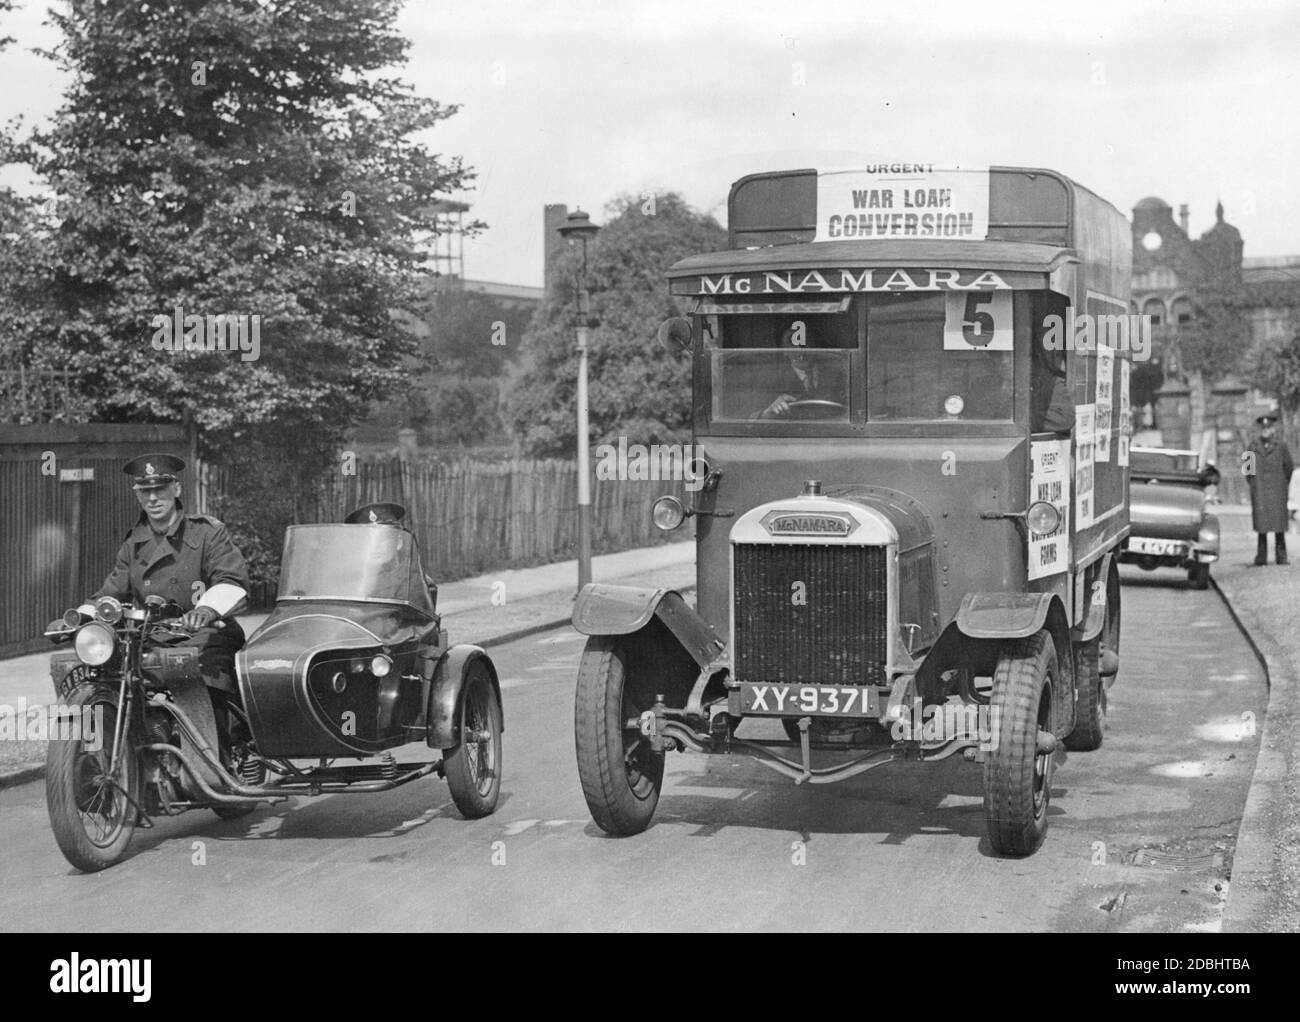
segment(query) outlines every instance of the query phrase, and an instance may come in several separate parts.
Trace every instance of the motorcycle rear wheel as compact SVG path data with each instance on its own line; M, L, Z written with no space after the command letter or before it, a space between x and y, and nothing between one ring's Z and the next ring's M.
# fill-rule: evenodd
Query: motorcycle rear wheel
M123 858L135 829L141 788L138 761L129 740L114 777L108 776L118 718L117 691L98 684L84 684L74 688L63 704L72 711L75 737L50 739L47 752L46 783L47 809L55 839L66 859L82 872L96 872L113 865ZM86 722L93 722L91 733L87 733Z

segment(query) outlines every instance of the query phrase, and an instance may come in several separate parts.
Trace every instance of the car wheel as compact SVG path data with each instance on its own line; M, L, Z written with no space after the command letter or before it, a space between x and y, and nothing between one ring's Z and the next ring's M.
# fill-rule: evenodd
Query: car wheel
M1209 588L1210 566L1208 563L1198 563L1188 568L1188 581L1194 589L1201 590L1205 590Z
M657 807L664 775L665 755L652 750L637 726L638 715L652 707L655 694L631 675L626 646L618 636L593 636L588 640L579 665L575 703L575 744L580 781L591 816L600 828L611 835L624 836L640 833L649 825Z
M998 855L1027 856L1038 848L1046 834L1054 756L1051 751L1040 751L1040 735L1051 736L1052 698L1058 671L1057 657L1053 641L1046 629L1007 645L996 666L991 701L991 746L984 764L984 805L987 829L991 844Z

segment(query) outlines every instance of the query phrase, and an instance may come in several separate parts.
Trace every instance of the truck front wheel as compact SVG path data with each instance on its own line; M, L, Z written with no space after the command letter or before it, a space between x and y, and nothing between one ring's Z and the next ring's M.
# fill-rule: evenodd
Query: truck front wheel
M659 799L665 764L665 755L653 751L635 723L640 714L654 706L655 693L630 671L627 643L622 636L593 636L588 640L579 665L575 705L575 742L580 783L593 820L607 833L621 837L638 833L650 825Z
M997 854L1021 856L1035 852L1044 838L1047 826L1053 763L1052 702L1059 668L1053 639L1045 629L1029 637L1012 643L1000 655L994 675L990 709L990 744L984 764L984 804L988 836Z

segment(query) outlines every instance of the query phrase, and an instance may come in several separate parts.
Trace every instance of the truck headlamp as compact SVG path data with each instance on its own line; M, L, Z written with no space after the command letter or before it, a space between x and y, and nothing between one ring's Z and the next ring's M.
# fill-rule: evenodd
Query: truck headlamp
M370 663L370 671L376 677L381 678L387 676L390 672L392 668L392 660L386 656L381 654L373 657Z
M77 655L82 662L91 666L97 666L106 663L113 655L115 644L114 632L107 625L97 622L92 622L80 628L76 635L74 644Z
M1061 522L1061 516L1059 510L1052 504L1040 501L1030 506L1027 515L1027 522L1030 532L1037 536L1048 535L1056 531Z
M686 517L685 508L679 499L669 494L656 500L652 507L652 520L654 525L662 531L672 531L679 527Z

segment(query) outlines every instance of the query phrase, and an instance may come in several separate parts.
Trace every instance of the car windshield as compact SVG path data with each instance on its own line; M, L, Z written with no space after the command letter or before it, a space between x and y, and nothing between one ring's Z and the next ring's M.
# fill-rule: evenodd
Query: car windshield
M711 417L714 422L772 421L899 422L1011 421L1014 416L1014 369L1012 301L1010 292L953 292L875 294L821 303L772 302L704 303L701 327L710 362Z
M1130 471L1132 475L1173 473L1178 474L1194 474L1198 471L1198 453L1189 451L1144 449L1135 447L1130 449Z
M327 524L292 526L287 530L277 600L365 601L405 604L432 616L433 610L414 537L404 529L388 525L355 525Z

